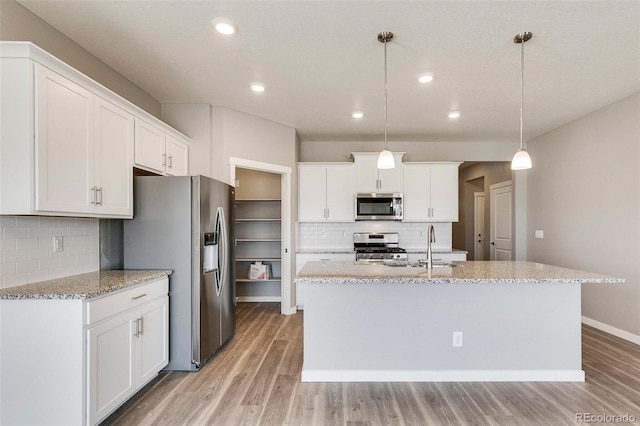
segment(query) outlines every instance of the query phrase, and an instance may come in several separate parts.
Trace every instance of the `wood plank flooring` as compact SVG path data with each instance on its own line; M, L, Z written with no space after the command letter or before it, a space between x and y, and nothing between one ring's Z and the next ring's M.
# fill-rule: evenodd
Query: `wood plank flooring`
M640 424L640 346L583 325L583 367L587 378L585 383L532 382L508 383L301 383L302 353L302 312L287 317L279 313L279 303L239 303L237 311L237 326L235 338L197 373L175 372L162 373L135 397L104 421L104 425L403 425L559 425L588 423L576 417L577 413L589 413L594 416L606 414L611 416L627 414L636 418L632 424ZM615 423L611 417L606 423Z

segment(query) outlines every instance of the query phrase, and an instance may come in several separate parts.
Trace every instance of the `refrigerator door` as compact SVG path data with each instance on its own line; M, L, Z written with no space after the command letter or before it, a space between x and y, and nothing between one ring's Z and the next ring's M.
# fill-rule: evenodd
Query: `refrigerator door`
M194 319L199 322L199 346L197 363L203 364L218 350L221 344L220 329L220 321L221 301L216 287L216 279L220 272L220 234L216 229L216 207L219 203L219 193L216 181L202 176L194 177L194 191L198 190L199 202L198 217L201 242L199 264L199 300L194 300L194 304L199 302L199 319L197 314Z
M221 200L220 211L223 246L224 258L224 273L220 283L221 317L221 343L224 343L233 337L235 328L235 307L236 303L235 286L235 237L233 224L235 221L235 192L233 188L225 184L221 184Z

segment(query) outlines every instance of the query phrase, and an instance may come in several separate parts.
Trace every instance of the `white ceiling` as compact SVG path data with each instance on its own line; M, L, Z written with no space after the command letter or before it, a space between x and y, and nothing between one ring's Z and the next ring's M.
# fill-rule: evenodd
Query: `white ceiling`
M519 137L520 77L520 46L512 41L515 34L530 30L534 37L525 44L525 141L640 90L640 1L207 1L44 1L20 1L20 3L163 103L206 103L235 109L297 128L301 140L382 140L384 125L384 46L376 39L380 31L391 31L396 35L388 47L388 121L389 141L517 141ZM233 38L215 33L210 21L218 16L234 20L240 29ZM415 76L426 71L435 73L435 80L427 86L420 85ZM252 93L248 86L253 80L262 82L268 87L263 94ZM462 117L456 121L446 118L448 110L462 110ZM359 121L350 117L353 110L362 110L366 116Z

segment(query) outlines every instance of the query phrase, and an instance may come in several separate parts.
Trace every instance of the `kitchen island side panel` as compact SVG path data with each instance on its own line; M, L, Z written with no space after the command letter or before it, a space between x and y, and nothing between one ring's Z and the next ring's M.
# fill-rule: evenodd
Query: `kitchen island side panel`
M390 282L369 284L325 283L305 283L304 348L303 381L389 381L560 380L583 381L584 375L581 366L580 284L554 283L467 284L402 284ZM453 332L463 332L462 347L453 347Z

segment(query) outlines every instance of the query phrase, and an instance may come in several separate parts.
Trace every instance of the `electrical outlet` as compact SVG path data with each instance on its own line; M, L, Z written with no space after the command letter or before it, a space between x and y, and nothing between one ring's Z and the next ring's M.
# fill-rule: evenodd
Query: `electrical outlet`
M326 232L322 232L321 237L322 239L323 237L323 239L327 237L327 233Z
M453 331L453 337L452 346L457 347L462 347L463 345L463 332L459 331L455 331L454 333Z
M544 231L542 230L535 230L535 238L538 239L543 239L544 237Z
M53 239L53 251L55 252L59 252L63 251L63 237L61 236L54 236Z

